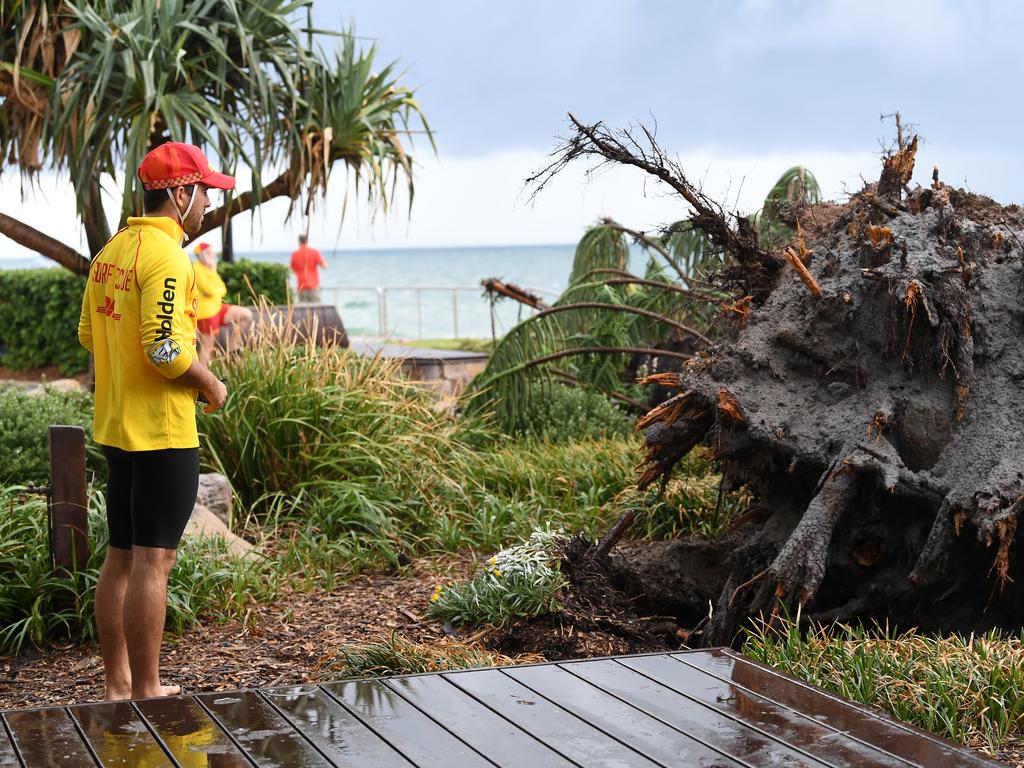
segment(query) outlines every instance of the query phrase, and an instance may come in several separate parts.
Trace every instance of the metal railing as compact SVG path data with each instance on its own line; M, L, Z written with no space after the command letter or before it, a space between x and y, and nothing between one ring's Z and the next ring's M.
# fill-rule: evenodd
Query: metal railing
M390 335L393 329L389 326L393 318L389 306L389 295L402 291L410 291L414 293L416 328L416 339L423 339L423 293L447 294L450 298L452 338L458 338L460 334L460 311L464 311L468 306L478 308L482 305L489 305L490 318L492 330L496 322L496 304L488 300L481 286L421 285L397 285L385 286L363 285L321 285L321 301L337 305L344 323L345 317L339 297L345 293L372 293L376 299L376 314L378 335L382 337ZM475 305L465 301L460 303L458 294L467 292L474 294L481 305ZM558 297L558 292L531 287L523 287L532 293ZM532 315L537 311L526 306ZM464 322L461 327L465 331Z

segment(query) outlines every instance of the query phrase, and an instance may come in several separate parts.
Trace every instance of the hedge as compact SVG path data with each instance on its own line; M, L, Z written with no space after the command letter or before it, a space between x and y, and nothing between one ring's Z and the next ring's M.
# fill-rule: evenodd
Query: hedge
M248 277L256 296L264 296L270 304L286 304L288 300L288 266L281 264L243 260L232 263L218 263L218 272L224 281L228 291L225 301L232 304L251 305L256 303L244 278Z
M88 369L88 354L78 343L77 330L85 279L61 268L0 270L0 365L16 370L55 364L64 375L79 373ZM288 269L285 265L243 260L232 264L220 264L219 270L228 289L227 302L246 305L255 303L245 279L246 275L257 296L265 296L271 304L285 304L288 299L287 277Z
M82 426L86 430L87 467L96 483L106 482L106 463L100 448L92 441L93 411L93 396L86 392L64 392L48 389L38 394L30 394L12 386L0 384L0 454L4 459L0 466L0 486L11 484L45 484L49 481L48 426L54 424Z
M0 270L0 364L16 370L55 364L64 375L82 372L88 368L88 353L78 344L77 329L86 277L76 275L63 268L39 268L41 269Z

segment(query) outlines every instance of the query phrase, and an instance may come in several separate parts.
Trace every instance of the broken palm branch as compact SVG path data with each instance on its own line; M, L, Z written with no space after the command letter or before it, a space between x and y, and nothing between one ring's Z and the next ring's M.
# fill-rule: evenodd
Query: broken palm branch
M480 282L486 293L493 298L498 297L510 298L520 303L533 308L543 310L548 308L549 304L540 297L515 284L502 281L496 278L486 278Z

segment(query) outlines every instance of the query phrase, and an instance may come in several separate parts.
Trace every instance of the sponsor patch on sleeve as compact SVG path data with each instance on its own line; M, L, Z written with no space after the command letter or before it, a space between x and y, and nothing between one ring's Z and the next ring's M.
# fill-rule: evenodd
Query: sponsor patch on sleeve
M165 366L174 362L180 354L181 350L179 345L172 339L163 339L153 344L148 350L147 355L155 366Z

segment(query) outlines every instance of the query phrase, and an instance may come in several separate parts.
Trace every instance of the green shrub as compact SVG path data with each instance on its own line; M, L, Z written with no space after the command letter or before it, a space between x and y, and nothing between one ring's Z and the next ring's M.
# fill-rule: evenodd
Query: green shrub
M91 494L89 517L89 535L92 552L88 564L71 575L54 573L50 563L45 498L40 496L22 494L18 487L0 489L0 617L0 651L18 652L26 642L39 645L49 639L69 637L76 640L95 639L94 602L96 584L107 546L104 496L96 491ZM269 600L277 586L275 572L260 561L241 561L227 554L222 543L204 539L190 539L181 546L168 586L167 629L178 633L203 615L241 616L251 598Z
M816 626L801 632L798 621L786 621L781 628L756 627L748 630L742 653L796 677L857 702L886 710L901 720L975 748L1023 747L1024 741L1024 635L1005 635L995 630L982 635L934 637L911 630L900 633L877 626L871 629L844 625Z
M503 549L487 560L480 574L468 581L437 587L432 597L428 612L431 617L457 624L490 624L506 627L516 619L536 616L558 610L557 593L567 584L558 568L564 536L549 530L535 530L525 543Z
M558 442L580 439L606 438L615 436L624 437L632 431L632 420L608 397L600 393L554 383L544 385L537 383L528 386L528 405L519 413L506 415L498 414L498 422L504 424L515 424L510 433L518 437L532 437ZM494 402L497 409L507 408L506 401L501 400Z
M48 388L41 394L31 395L14 386L0 384L0 484L45 484L49 482L48 425L76 425L84 427L86 434L87 466L96 482L104 482L106 477L106 461L101 451L92 441L93 402L91 394L84 392L62 392Z
M230 263L222 262L218 264L218 273L224 281L228 292L223 301L236 305L251 306L257 304L260 297L264 297L269 304L284 305L288 300L288 267L281 264L244 260Z
M88 370L88 353L78 343L77 330L86 278L57 267L21 270L0 270L0 365L18 370L55 364L65 375Z

